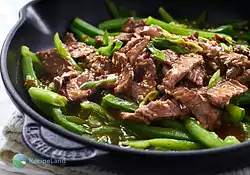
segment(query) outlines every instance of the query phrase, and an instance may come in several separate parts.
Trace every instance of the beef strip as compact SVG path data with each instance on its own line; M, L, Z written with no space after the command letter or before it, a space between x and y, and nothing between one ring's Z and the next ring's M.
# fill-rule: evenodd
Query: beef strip
M219 107L223 107L228 104L229 104L230 100L233 96L236 96L242 94L248 90L248 88L237 81L235 80L223 80L223 81L219 83L215 86L207 90L207 97L210 102L214 105Z
M146 58L148 59L144 59L140 62L136 64L135 71L133 72L136 72L137 69L142 70L143 74L142 78L140 79L143 81L133 81L132 84L131 96L137 101L141 101L148 93L156 89L156 67L152 59L150 58ZM135 78L137 76L135 73Z
M103 45L104 43L104 37L102 36L96 36L95 39L96 44L99 45Z
M112 66L111 59L107 56L102 55L95 53L88 55L84 60L84 62L85 68L89 69L91 72L95 73L96 76L99 76L103 74L111 74L112 72Z
M46 73L47 73L53 77L60 76L65 72L68 72L74 70L74 69L70 62L67 60L63 58L58 55L56 49L48 49L50 50L41 51L36 53L37 56L39 60L43 63Z
M119 76L118 80L118 84L116 88L115 87L114 91L116 94L121 93L125 93L129 96L131 92L132 82L134 78L134 75L133 68L128 65L129 66L125 67L121 74Z
M79 89L82 84L89 81L93 81L94 79L94 75L90 72L87 70L85 70L85 71L75 78L72 79L66 84L65 89L65 96L71 101L77 101L86 99L88 96L92 94L95 90L94 88L86 89Z
M246 69L241 75L236 78L236 80L237 80L242 84L248 86L250 85L250 69Z
M203 65L204 64L199 64L201 65L198 65L191 70L189 72L186 76L186 78L194 83L195 83L200 86L204 85L203 84L204 79L206 74L205 69Z
M134 112L136 113L121 112L120 117L125 120L134 120L145 123L146 124L150 124L151 121L159 120L164 119L174 119L178 118L183 115L183 113L179 105L176 101L172 101L168 99L165 101L158 101L160 100L150 102L149 104L140 107Z
M63 41L64 44L69 45L69 44L77 42L77 40L75 38L73 33L68 33L70 32L66 33L66 35Z
M80 73L76 71L68 71L70 72L66 72L64 73L60 76L55 77L53 81L54 81L54 85L57 92L64 94L65 94L65 87L66 83L67 83L73 78L75 78L80 75Z
M134 34L132 33L123 33L117 36L115 36L115 38L124 42L127 42L131 40L134 36Z
M95 47L93 46L89 46L84 43L80 42L75 42L73 43L72 43L66 46L67 51L68 50L71 55L71 57L76 59L79 58L84 58L88 56L90 54L94 52L95 52Z
M142 30L143 26L147 25L145 24L147 23L143 20L135 20L133 19L135 18L131 17L126 21L125 21L122 31L130 33L133 33L139 30Z
M213 106L209 103L209 102L204 96L202 91L197 89L194 89L190 90L184 87L178 87L173 91L173 95L175 99L179 101L184 105L191 111L204 127L212 130L216 128L220 125L220 114L218 110Z
M179 55L175 52L169 49L165 50L162 50L163 54L164 53L166 57L166 63L167 65L172 67L173 64L179 60Z
M158 26L144 26L141 31L140 30L138 34L140 34L142 36L149 36L153 38L154 37L161 37L165 36L163 34L163 30Z
M116 72L120 74L124 69L126 67L128 63L128 59L126 55L124 54L126 53L116 52L113 54L112 61L112 62L116 71Z
M129 60L131 65L134 65L138 56L142 53L144 49L148 44L150 40L150 37L146 36L145 35L139 43L138 43L127 52L126 55L127 56Z
M201 64L203 60L202 56L199 56L201 55L190 53L192 54L188 54L182 55L180 56L179 60L172 65L173 68L169 70L163 79L162 84L160 87L160 90L164 91L167 93L174 88L175 84L177 83L188 74L190 70L191 70L197 65Z
M226 77L232 79L236 78L238 76L242 73L242 68L233 66L231 67L229 67L226 72Z
M119 50L119 52L126 53L137 44L143 40L143 38L141 37L133 37L126 45Z

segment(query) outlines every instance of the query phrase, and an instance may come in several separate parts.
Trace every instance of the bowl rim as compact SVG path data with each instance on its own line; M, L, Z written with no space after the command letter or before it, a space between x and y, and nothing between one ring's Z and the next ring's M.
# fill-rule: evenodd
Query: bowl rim
M26 19L27 8L34 5L34 4L38 3L43 0L35 0L30 2L23 6L19 12L19 19L10 31L7 36L4 42L1 50L0 61L0 67L3 83L7 92L7 93L17 108L37 122L43 126L56 133L60 135L65 136L77 142L82 144L86 144L100 150L111 151L123 153L127 153L140 155L157 156L171 156L175 157L190 156L201 156L215 154L224 153L232 151L236 151L239 149L250 147L250 141L245 141L242 143L230 146L223 147L219 148L214 148L198 150L178 151L164 152L166 151L144 150L139 150L131 148L125 148L118 145L107 144L98 142L73 133L48 120L41 115L29 106L19 95L12 84L10 78L8 74L7 65L7 55L10 44L16 32L22 25Z

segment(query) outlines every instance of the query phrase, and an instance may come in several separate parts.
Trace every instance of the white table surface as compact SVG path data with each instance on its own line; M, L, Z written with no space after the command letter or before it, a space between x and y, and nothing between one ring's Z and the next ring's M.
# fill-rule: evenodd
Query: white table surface
M0 29L0 48L1 48L5 38L12 27L14 26L18 19L18 13L20 9L23 5L32 0L0 0L0 20L1 24ZM4 141L2 134L2 130L7 121L10 119L11 115L16 109L7 95L1 79L0 82L0 144L2 145ZM16 173L10 173L3 170L1 170L1 168L5 168L1 166L0 167L0 175L16 175Z

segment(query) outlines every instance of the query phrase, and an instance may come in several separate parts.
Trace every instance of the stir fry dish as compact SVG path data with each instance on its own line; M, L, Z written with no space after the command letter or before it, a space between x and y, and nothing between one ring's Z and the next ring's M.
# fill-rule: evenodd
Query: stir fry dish
M247 141L250 137L250 119L248 107L250 103L250 92L248 88L250 84L250 50L248 43L250 36L248 29L248 21L229 21L220 26L216 25L206 24L206 15L204 11L197 20L178 20L173 18L161 6L158 11L161 17L137 17L135 12L122 10L110 1L106 2L113 19L102 22L97 27L77 17L73 19L70 28L63 40L57 32L52 40L55 48L34 53L26 46L21 46L22 64L24 84L32 101L40 112L65 129L91 139L108 144L115 144L125 148L150 150L169 151L195 150L228 146Z

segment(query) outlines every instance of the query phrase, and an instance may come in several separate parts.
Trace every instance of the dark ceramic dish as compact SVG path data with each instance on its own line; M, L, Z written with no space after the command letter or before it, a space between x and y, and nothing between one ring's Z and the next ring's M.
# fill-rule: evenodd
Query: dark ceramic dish
M112 166L112 169L120 168L124 165L123 171L132 173L134 168L141 171L155 174L165 172L177 174L183 172L190 174L205 172L225 171L245 166L250 162L250 142L248 141L241 144L229 147L191 151L175 152L144 151L140 150L122 148L115 145L104 144L89 140L66 130L53 123L39 112L32 103L23 85L23 81L20 63L20 49L21 45L28 45L32 51L44 50L53 46L53 35L57 32L64 34L67 30L72 19L77 16L93 24L97 24L103 20L110 19L103 1L86 0L82 1L73 0L69 1L65 0L41 0L29 3L20 11L20 19L10 32L4 43L1 54L1 72L4 84L9 95L13 102L26 117L26 122L23 130L24 140L29 148L35 153L45 157L51 157L57 159L66 158L71 164L82 163L88 163L94 160L102 166ZM164 1L159 0L143 1L128 0L115 2L136 10L140 16L157 15L157 10L160 5L164 7L176 17L183 18L196 18L205 8L208 13L208 22L215 23L221 22L227 19L249 19L249 12L246 6L242 5L244 2L203 1ZM65 151L62 153L55 153L61 150ZM106 151L105 153L94 149ZM70 138L73 142L66 141ZM82 145L86 145L92 148L88 148ZM57 137L53 133L59 134ZM105 157L105 161L101 158Z

